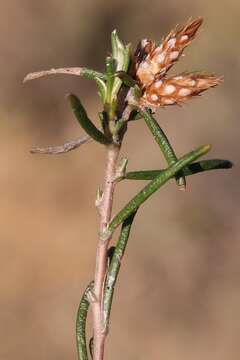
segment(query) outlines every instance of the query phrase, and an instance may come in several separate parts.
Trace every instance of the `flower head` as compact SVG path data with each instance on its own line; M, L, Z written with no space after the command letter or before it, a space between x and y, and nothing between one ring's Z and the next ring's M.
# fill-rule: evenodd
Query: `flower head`
M211 74L203 73L186 73L176 76L167 78L166 75L168 70L178 61L187 45L189 45L194 38L197 31L203 22L203 18L198 18L193 21L191 21L181 28L177 27L169 33L165 39L163 39L162 44L158 46L151 40L142 40L136 49L134 62L135 68L135 76L143 92L143 96L140 100L141 105L148 107L155 108L167 105L181 104L193 96L197 95L211 87L218 85L223 80Z
M142 104L150 107L154 107L177 104L180 105L186 101L193 96L198 95L204 91L219 84L221 79L214 76L210 74L196 73L190 73L188 74L184 74L163 79L157 79L151 84L147 87L141 99Z

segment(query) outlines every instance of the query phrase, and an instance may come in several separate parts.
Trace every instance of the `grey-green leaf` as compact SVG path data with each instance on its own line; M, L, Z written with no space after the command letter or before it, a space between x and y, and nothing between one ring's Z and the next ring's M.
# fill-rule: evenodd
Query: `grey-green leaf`
M122 71L127 72L129 66L130 60L130 45L125 46L119 38L117 34L116 30L114 30L111 35L112 51L112 56L116 63L116 66L115 71L117 72ZM115 98L117 95L120 88L122 84L122 80L119 78L115 78L114 81L112 93L112 97Z
M211 147L210 145L204 145L189 153L180 158L178 161L168 168L161 173L141 190L138 194L131 199L125 206L112 220L108 226L108 232L112 232L130 215L137 210L139 206L143 204L148 198L162 186L170 179L186 166L205 154L210 151Z
M99 95L103 104L105 103L106 99L107 89L106 82L100 78L96 77L95 79L97 86Z
M77 314L76 325L76 337L78 356L79 360L88 360L87 348L86 339L86 325L87 315L89 307L88 293L92 290L93 286L93 281L90 283L85 290L80 302Z
M96 141L102 144L103 144L107 145L111 143L111 140L109 139L99 130L96 127L91 121L88 117L86 111L77 96L73 94L67 95L69 100L73 111L79 123L88 135L94 139Z
M103 309L103 328L108 329L113 296L114 292L114 288L120 269L121 264L121 260L124 254L127 244L130 233L131 228L136 212L134 212L123 222L121 232L118 240L113 252L111 255L111 259L106 279L105 284L104 294Z
M166 135L158 123L155 119L151 114L149 110L146 110L140 109L140 113L144 119L146 124L154 137L162 152L169 166L173 164L177 161L177 157ZM180 173L176 175L176 181L178 185L179 185L181 189L186 187L186 181L184 175Z
M216 159L212 159L208 160L204 160L197 162L193 163L182 169L184 176L190 176L199 173L212 170L225 169L229 169L233 167L233 163L232 162L228 160ZM125 179L134 180L152 180L162 173L165 169L162 169L158 170L149 170L135 171L127 172L125 175Z

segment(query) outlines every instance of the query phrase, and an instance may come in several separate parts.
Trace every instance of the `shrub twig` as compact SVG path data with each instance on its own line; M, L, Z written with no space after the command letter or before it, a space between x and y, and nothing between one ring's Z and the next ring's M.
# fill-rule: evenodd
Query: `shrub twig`
M233 164L229 160L213 159L194 161L210 151L211 145L204 145L178 158L171 143L154 117L154 112L160 107L182 104L205 91L221 83L223 79L212 74L202 73L186 73L175 76L167 77L168 71L180 58L184 50L195 37L198 29L202 23L202 18L198 18L179 28L173 29L159 46L150 40L142 40L132 55L130 45L124 45L118 37L116 30L113 31L111 37L112 53L106 57L104 74L87 68L63 68L47 70L29 74L25 77L24 82L45 76L57 74L84 76L95 81L102 104L102 110L99 114L100 128L96 127L90 119L80 100L77 96L72 94L68 96L72 110L79 124L88 135L58 146L33 147L31 152L35 154L62 154L70 151L92 140L105 147L106 151L106 158L105 175L102 187L98 188L95 204L100 215L94 281L89 284L82 297L77 315L76 332L77 348L79 360L88 360L86 332L87 311L91 306L93 317L93 335L89 343L90 354L94 360L103 360L106 338L108 334L110 315L115 286L121 266L121 260L124 254L136 212L150 197L172 178L176 179L178 185L185 188L185 177L210 170L231 168ZM127 171L128 159L125 157L118 163L122 143L128 128L132 121L143 118L154 139L157 143L168 165L165 169L153 170ZM114 217L112 213L114 196L117 183L126 180L150 180ZM115 230L122 225L120 234L115 246L110 248L110 241L114 238ZM138 137L136 131L136 142Z

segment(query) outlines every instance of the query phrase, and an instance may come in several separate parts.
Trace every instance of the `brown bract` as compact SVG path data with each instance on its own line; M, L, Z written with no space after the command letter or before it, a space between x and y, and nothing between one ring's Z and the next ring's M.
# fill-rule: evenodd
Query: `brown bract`
M185 102L190 98L197 95L210 88L218 85L222 80L222 78L218 78L211 74L191 73L172 77L165 79L160 79L155 81L147 88L142 97L140 101L142 105L153 107L178 104L179 105Z
M191 21L181 28L177 27L169 33L160 46L156 46L151 40L142 40L138 46L135 55L135 75L138 82L143 91L143 95L140 101L141 105L154 108L167 105L181 104L193 96L197 95L211 87L218 85L223 80L211 74L196 73L184 74L166 79L166 72L178 61L187 45L189 45L194 38L197 31L203 22L203 18L198 18L193 21Z

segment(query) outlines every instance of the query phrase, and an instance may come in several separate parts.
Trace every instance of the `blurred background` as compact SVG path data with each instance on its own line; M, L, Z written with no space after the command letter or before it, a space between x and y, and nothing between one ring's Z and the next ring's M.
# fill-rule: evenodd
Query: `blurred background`
M224 84L182 107L158 111L158 119L180 155L202 144L211 143L213 147L210 157L230 158L236 165L232 170L207 173L188 178L187 192L179 192L173 181L164 187L140 210L135 223L115 294L110 335L107 342L106 359L162 359L166 360L193 359L239 359L240 310L239 211L239 81L240 68L239 25L239 0L165 1L122 1L45 0L39 1L25 0L0 2L0 116L0 266L1 270L0 283L0 359L8 360L76 359L75 338L75 319L80 297L86 285L93 277L97 236L98 217L94 206L95 190L102 183L105 152L101 146L91 143L73 152L60 156L33 156L28 152L32 145L56 145L83 135L64 97L70 91L79 95L94 120L100 107L94 83L82 78L69 76L58 76L41 79L22 85L22 79L29 72L57 67L86 66L102 71L106 53L110 50L110 32L116 27L124 42L130 42L135 45L139 39L147 37L159 41L174 26L196 16L203 16L205 21L195 41L185 52L186 56L170 71L175 74L185 70L208 70L225 77ZM131 124L121 153L128 157L130 170L160 168L166 165L142 120ZM142 182L124 182L118 185L114 212L143 186Z

